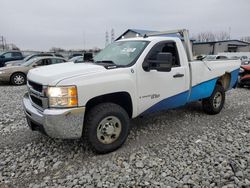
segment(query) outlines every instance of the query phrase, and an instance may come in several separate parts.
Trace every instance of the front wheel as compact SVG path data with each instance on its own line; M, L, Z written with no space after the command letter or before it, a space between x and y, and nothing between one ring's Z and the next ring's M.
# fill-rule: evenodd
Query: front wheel
M129 118L127 112L120 106L116 104L112 103L104 103L96 106L91 109L86 115L84 127L84 131L83 136L84 134L85 139L93 150L94 152L99 153L107 153L115 150L121 146L125 142L127 137L129 133Z
M224 88L220 85L216 85L214 90L211 96L207 98L202 100L202 103L203 109L206 113L211 115L218 114L222 109L224 105L225 99L225 92Z
M22 73L14 73L11 77L11 84L16 85L22 85L26 83L26 75Z

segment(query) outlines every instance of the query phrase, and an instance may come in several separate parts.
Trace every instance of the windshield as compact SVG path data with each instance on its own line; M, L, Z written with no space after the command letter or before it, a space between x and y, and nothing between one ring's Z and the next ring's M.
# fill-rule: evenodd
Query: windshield
M99 53L94 57L94 62L97 63L109 63L114 64L120 66L126 66L132 63L137 60L137 59L145 48L149 42L147 41L117 41L119 42L115 42L109 45L105 48Z
M37 58L33 58L29 60L22 64L22 66L29 66L30 65L37 60L39 59Z

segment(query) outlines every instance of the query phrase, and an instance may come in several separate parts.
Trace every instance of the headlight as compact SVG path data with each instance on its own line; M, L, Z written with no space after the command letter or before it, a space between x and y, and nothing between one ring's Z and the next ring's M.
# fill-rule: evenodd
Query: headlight
M0 71L0 74L4 74L5 72L4 71Z
M66 107L74 107L78 106L77 90L76 86L60 86L58 87L48 87L47 93L49 100L49 107L65 108Z

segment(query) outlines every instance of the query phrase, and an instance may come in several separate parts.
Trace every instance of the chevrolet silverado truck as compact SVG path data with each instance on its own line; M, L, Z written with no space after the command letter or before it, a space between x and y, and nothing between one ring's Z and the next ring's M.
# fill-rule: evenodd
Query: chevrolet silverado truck
M203 110L209 114L217 114L222 110L225 99L225 92L236 86L240 65L240 60L225 60L203 61L193 60L191 46L187 29L147 34L143 37L123 39L116 41L108 46L93 58L93 62L85 63L70 63L38 68L29 71L27 78L28 91L23 98L23 104L29 127L33 130L37 130L53 138L72 139L81 138L88 143L96 153L105 153L113 151L120 147L125 141L129 133L130 119L158 111L179 107L194 101L202 101ZM178 33L179 37L167 37L167 34Z

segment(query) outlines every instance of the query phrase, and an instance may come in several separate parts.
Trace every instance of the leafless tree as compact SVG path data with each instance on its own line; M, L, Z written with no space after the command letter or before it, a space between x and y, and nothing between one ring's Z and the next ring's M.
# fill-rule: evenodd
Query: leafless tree
M250 42L250 36L244 36L246 37L241 37L240 41L241 40L246 42Z
M195 36L194 37L197 41L201 42L205 42L214 41L215 39L215 35L211 32L201 32L199 33Z
M53 47L48 51L55 52L64 52L65 50L61 48L57 47Z
M230 34L227 32L223 31L215 33L211 32L212 31L208 31L206 32L201 32L196 35L193 37L196 41L201 42L209 42L214 41L225 40L229 40L230 38Z
M215 34L216 38L217 41L224 40L230 40L231 39L230 34L231 33L224 31L220 31L222 32L219 32Z

